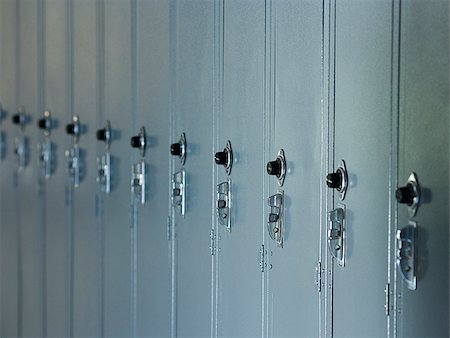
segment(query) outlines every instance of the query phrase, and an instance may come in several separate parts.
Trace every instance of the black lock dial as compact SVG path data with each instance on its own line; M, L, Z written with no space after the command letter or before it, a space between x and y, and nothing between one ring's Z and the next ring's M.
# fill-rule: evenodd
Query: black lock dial
M170 147L170 151L171 155L176 156L181 156L182 154L182 147L180 143L172 143Z
M409 206L413 205L416 194L414 188L412 184L408 183L405 187L401 187L397 189L395 194L397 202L402 204L406 204Z
M269 161L266 168L267 172L269 175L273 175L277 177L280 177L282 173L282 165L281 160L277 158L275 161Z
M70 135L75 135L76 131L76 129L75 124L71 123L66 125L66 133Z
M26 117L23 113L17 113L12 116L12 122L17 125L23 125L27 122Z
M222 152L217 152L215 155L215 163L218 165L222 165L226 166L228 162L228 153L225 151L220 151Z
M102 141L107 141L107 130L104 128L102 129L97 130L96 135L97 140Z
M338 172L328 174L326 178L326 182L328 187L331 188L336 189L339 191L341 190L342 186L342 175L341 171L336 171Z
M141 146L141 137L139 136L134 136L132 137L131 137L130 141L131 147L136 148L140 148Z

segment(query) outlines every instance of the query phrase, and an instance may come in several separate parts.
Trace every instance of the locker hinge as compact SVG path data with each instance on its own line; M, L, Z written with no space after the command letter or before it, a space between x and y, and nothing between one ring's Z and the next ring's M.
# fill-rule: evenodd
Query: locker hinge
M211 229L210 236L210 254L213 256L215 253L216 245L215 243L216 237L214 229Z
M390 288L390 284L388 283L385 288L385 310L386 316L389 316L390 314L390 299L391 293Z
M262 274L263 273L265 272L265 268L267 267L266 256L266 252L264 244L260 246L260 263L259 263Z
M322 289L322 273L321 262L318 262L315 269L316 278L315 283L317 287L317 291L320 293Z

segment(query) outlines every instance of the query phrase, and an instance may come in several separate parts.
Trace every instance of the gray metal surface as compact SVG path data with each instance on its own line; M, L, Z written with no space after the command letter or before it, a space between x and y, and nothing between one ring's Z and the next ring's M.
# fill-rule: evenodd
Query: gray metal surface
M346 263L345 268L334 264L332 313L333 335L339 337L362 336L387 336L384 293L388 272L388 198L389 176L391 108L390 104L391 82L391 9L392 5L390 1L336 1L336 22L335 51L334 163L330 162L329 172L333 171L341 159L345 160L349 177L349 185L345 199L342 203L346 206L346 229L344 230L346 239ZM338 194L334 193L334 207L338 206Z
M219 69L224 71L220 73L220 85L223 85L221 109L218 117L216 151L221 151L229 139L232 145L234 161L230 175L221 167L216 166L217 183L225 182L228 176L231 181L232 204L230 232L217 221L217 211L213 210L216 226L217 242L217 292L216 305L217 313L215 330L213 336L226 337L261 337L263 320L261 311L263 286L261 269L258 263L265 227L265 219L263 215L263 206L266 199L263 194L265 167L262 150L264 145L264 23L265 8L264 3L241 1L225 2L221 10L222 30L220 48L221 63ZM211 163L213 152L210 153Z
M188 151L186 163L186 214L184 218L174 215L176 243L176 334L181 337L193 336L198 337L211 336L211 296L212 288L211 274L212 258L210 252L210 232L212 227L214 206L213 199L215 189L212 181L213 147L213 88L213 62L214 4L207 1L176 1L173 9L175 34L173 43L172 56L172 104L173 127L172 140L177 140L181 132L185 132L188 144ZM172 166L174 173L179 164ZM166 143L167 155L170 147Z
M321 127L321 46L322 4L312 1L303 2L293 1L274 2L271 10L272 38L271 45L274 51L271 57L271 92L271 109L270 116L273 121L270 131L269 157L274 157L279 149L284 149L287 165L287 173L283 187L279 188L277 182L271 176L268 194L274 194L279 189L283 189L285 198L285 223L283 248L278 247L267 235L266 240L269 249L268 290L268 337L310 337L319 335L319 295L315 279L315 270L319 260L320 189L321 173L320 165Z
M449 316L449 191L448 143L449 131L449 10L447 1L409 1L402 2L401 13L399 109L398 179L399 185L403 185L412 171L416 173L422 188L422 202L414 219L417 223L417 266L417 290L409 290L398 273L397 280L397 329L398 337L449 336L448 320ZM398 229L406 226L411 218L405 205L398 204Z

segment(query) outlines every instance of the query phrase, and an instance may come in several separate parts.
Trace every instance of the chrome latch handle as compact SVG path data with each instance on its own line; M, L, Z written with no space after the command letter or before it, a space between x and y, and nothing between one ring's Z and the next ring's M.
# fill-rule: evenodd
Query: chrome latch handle
M344 234L345 228L345 207L343 206L335 209L329 212L328 217L328 225L327 238L328 246L330 254L334 257L340 266L345 266L345 238Z
M267 228L270 238L276 242L279 247L283 247L284 241L283 235L284 231L284 191L280 190L277 194L273 195L268 198L268 204L270 208L270 212L268 217Z
M416 290L417 286L416 269L416 247L417 227L417 223L414 221L409 221L409 225L397 231L397 247L396 264L399 271L401 275L405 281L408 289L412 290Z
M216 203L218 220L221 225L225 226L228 232L231 232L231 181L230 179L217 185L217 205Z
M186 211L186 195L185 197L186 189L186 173L184 168L174 174L173 173L172 182L172 204L174 208L180 215L184 216Z
M77 143L73 147L65 151L66 161L66 171L69 177L71 183L75 188L79 187L80 182L81 170L81 165L80 150Z
M131 190L136 199L139 200L142 205L146 202L146 162L142 159L136 163L132 166L131 185Z

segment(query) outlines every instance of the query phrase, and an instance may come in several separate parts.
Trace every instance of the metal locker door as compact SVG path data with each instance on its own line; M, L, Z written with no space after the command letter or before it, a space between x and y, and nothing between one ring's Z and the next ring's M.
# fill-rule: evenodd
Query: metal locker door
M228 169L218 164L216 171L214 216L216 220L215 232L217 289L214 309L217 313L213 336L230 337L262 337L262 282L263 274L258 263L263 242L263 230L261 226L264 222L263 212L265 164L263 160L264 138L264 56L265 49L264 28L265 3L243 1L221 2L219 38L215 49L221 57L217 68L220 72L218 88L224 88L216 93L220 107L218 112L216 152L222 152L229 140L233 154L232 167Z
M55 166L53 175L45 183L45 277L46 283L45 287L46 321L43 325L47 336L70 336L70 321L69 317L71 306L70 291L70 267L69 260L71 247L69 243L70 235L67 219L66 199L64 195L66 176L64 152L68 143L68 138L65 132L65 125L71 117L68 113L68 105L70 101L68 96L69 82L65 72L69 66L66 59L68 36L65 17L67 3L63 1L46 1L45 6L45 79L43 84L44 96L44 109L49 110L55 123L50 138L55 146L54 153ZM37 116L42 117L43 111L39 111Z
M187 142L187 155L184 167L186 175L185 190L186 206L185 215L181 216L178 211L174 211L173 226L175 230L176 251L176 281L174 285L176 296L176 311L172 319L176 326L173 333L181 337L191 336L200 337L211 336L211 274L212 258L210 252L211 242L210 235L213 219L214 195L212 176L213 156L213 93L214 3L207 1L176 1L171 11L171 102L172 108L171 143L176 142L184 131ZM173 158L172 174L181 170L180 160Z
M170 110L169 87L169 15L170 1L161 0L157 1L137 1L135 10L136 26L136 79L136 129L142 125L146 126L148 143L146 159L148 165L147 182L147 202L139 211L136 243L137 247L136 306L136 336L165 337L170 337L171 286L171 266L169 258L169 242L167 236L167 215L168 195L167 184L169 177L169 114Z
M97 124L98 97L97 70L97 49L100 44L96 37L96 3L76 0L69 4L71 37L71 47L69 59L70 79L73 87L67 100L71 100L70 114L79 116L80 130L78 141L80 152L79 160L80 170L80 181L77 188L72 178L68 179L69 190L69 198L71 202L69 214L71 224L72 244L72 289L68 292L73 292L72 335L77 336L101 336L101 310L100 301L101 289L99 284L101 267L99 251L98 220L95 216L96 190L96 150L97 146L94 132ZM65 139L69 140L75 136L68 134ZM70 117L63 124L72 122ZM71 128L66 127L66 131L70 132Z
M17 9L18 30L17 41L18 47L16 56L19 64L17 75L17 103L21 106L26 117L24 123L19 126L13 126L18 138L23 137L24 144L17 143L15 147L19 161L23 161L16 172L18 195L16 210L18 214L17 223L19 239L19 285L20 289L18 302L21 309L19 316L19 336L38 336L43 334L43 277L42 273L43 261L43 213L41 202L36 189L38 185L37 154L36 150L38 130L36 124L37 117L41 114L38 110L42 109L42 99L38 81L42 80L41 65L41 55L38 55L38 44L43 42L37 36L41 37L41 5L36 2L19 3ZM29 34L37 30L39 34ZM18 116L14 114L13 119ZM22 128L22 132L17 130Z
M267 147L270 151L266 156L267 161L274 161L278 151L283 149L286 162L286 175L282 187L278 182L277 177L270 177L268 196L283 192L283 223L279 229L270 223L269 208L265 216L266 230L266 242L268 246L268 328L267 337L319 336L319 301L317 268L320 272L320 191L321 169L321 92L322 4L314 1L274 1L268 13L271 40L270 44L272 52L268 54L270 74L269 93L270 110L269 143ZM278 239L278 243L270 238Z
M331 45L336 48L330 59L334 71L331 105L331 137L327 184L335 192L328 192L331 198L324 232L324 243L335 257L331 266L333 288L329 298L332 305L332 335L337 336L387 336L387 323L385 307L385 291L388 275L388 196L390 165L391 89L391 71L392 1L332 1ZM336 170L345 163L346 170Z
M406 201L404 191L398 190L395 195L401 203L397 204L398 220L395 228L392 263L402 266L395 269L396 283L395 293L396 317L395 323L398 337L449 337L449 331L449 6L448 1L401 1L399 85L398 166L397 188L406 187L411 174L415 174L418 181L418 206L415 211L415 201ZM406 237L408 228L412 230L411 238Z
M0 10L1 19L0 23L2 48L0 50L1 71L0 84L1 88L0 101L3 111L7 114L1 123L6 143L5 158L0 162L1 188L1 210L0 214L1 220L0 249L1 269L0 273L1 281L0 300L1 298L0 336L19 336L19 314L20 310L19 299L20 282L19 273L20 255L19 238L17 228L17 215L19 211L17 207L18 193L13 180L14 171L17 170L17 162L13 152L16 130L11 123L11 116L16 113L17 103L16 89L18 85L16 74L18 59L16 53L16 37L18 33L16 21L17 9L15 0L0 2L1 12Z
M132 19L131 8L131 1L118 1L98 1L97 10L97 40L104 46L98 48L97 78L99 89L98 106L98 117L90 130L91 137L99 130L100 140L97 140L96 153L98 162L104 156L103 164L107 164L107 168L99 166L90 179L92 185L97 177L97 211L99 236L102 241L99 247L103 268L99 281L102 288L102 336L134 336L132 329L132 320L130 312L132 296L132 277L130 231L130 149L129 138L133 113L132 100L132 81L130 71L133 62L132 55L133 47L130 41L132 26L136 24ZM103 128L110 129L109 141L103 138ZM91 161L97 160L92 156Z

